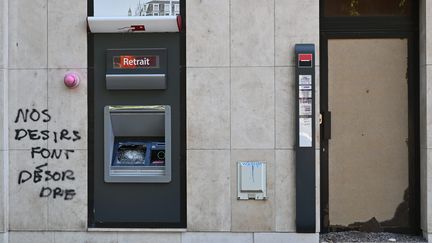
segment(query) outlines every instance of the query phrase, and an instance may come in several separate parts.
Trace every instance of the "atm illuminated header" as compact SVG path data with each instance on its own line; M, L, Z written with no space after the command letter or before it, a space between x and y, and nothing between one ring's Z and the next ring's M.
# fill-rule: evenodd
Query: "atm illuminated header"
M123 69L154 68L159 68L159 56L153 55L155 56L142 56L126 55L122 55L120 56L114 56L113 59L113 68L116 69Z

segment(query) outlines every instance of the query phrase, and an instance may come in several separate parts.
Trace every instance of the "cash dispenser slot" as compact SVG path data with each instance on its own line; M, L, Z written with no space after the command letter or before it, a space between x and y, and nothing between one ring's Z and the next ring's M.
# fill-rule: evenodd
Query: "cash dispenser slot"
M104 126L105 142L105 169L104 178L106 183L167 183L171 181L171 117L170 106L106 106L104 112L105 128Z

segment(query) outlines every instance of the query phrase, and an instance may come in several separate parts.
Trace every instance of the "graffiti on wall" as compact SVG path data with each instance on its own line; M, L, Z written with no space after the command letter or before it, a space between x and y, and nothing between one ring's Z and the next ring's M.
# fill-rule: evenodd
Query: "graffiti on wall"
M54 182L75 181L74 171L70 169L62 170L50 170L48 161L34 167L21 170L18 175L18 185L29 183L35 184L41 186L39 197L44 198L62 199L67 200L72 200L76 194L75 189L65 188L58 186L47 186L45 182ZM62 141L73 143L81 139L79 131L65 128L58 131L21 128L14 129L14 140L21 142L40 140L43 141L51 141L55 143ZM63 160L69 160L75 151L74 149L51 149L38 146L31 148L29 156L32 159L50 159L50 161ZM52 118L47 109L40 110L34 109L18 109L14 122L20 124L35 123L49 123Z

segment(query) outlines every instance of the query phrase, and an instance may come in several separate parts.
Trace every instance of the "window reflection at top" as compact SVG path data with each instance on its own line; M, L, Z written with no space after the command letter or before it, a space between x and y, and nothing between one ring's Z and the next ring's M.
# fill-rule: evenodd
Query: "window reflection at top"
M94 0L94 16L103 17L135 16L173 16L180 15L180 0L117 0Z
M407 16L411 15L412 4L412 0L324 0L324 14L326 17L339 16L403 16Z

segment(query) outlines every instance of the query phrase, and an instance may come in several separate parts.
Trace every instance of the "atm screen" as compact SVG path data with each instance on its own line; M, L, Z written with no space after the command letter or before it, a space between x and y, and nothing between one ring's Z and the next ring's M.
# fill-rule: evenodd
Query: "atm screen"
M165 166L165 143L157 141L145 141L123 138L117 138L114 144L114 149L112 161L112 166Z
M146 146L147 145L144 144L140 145L119 145L117 153L116 164L119 165L144 165L145 161L146 150Z

